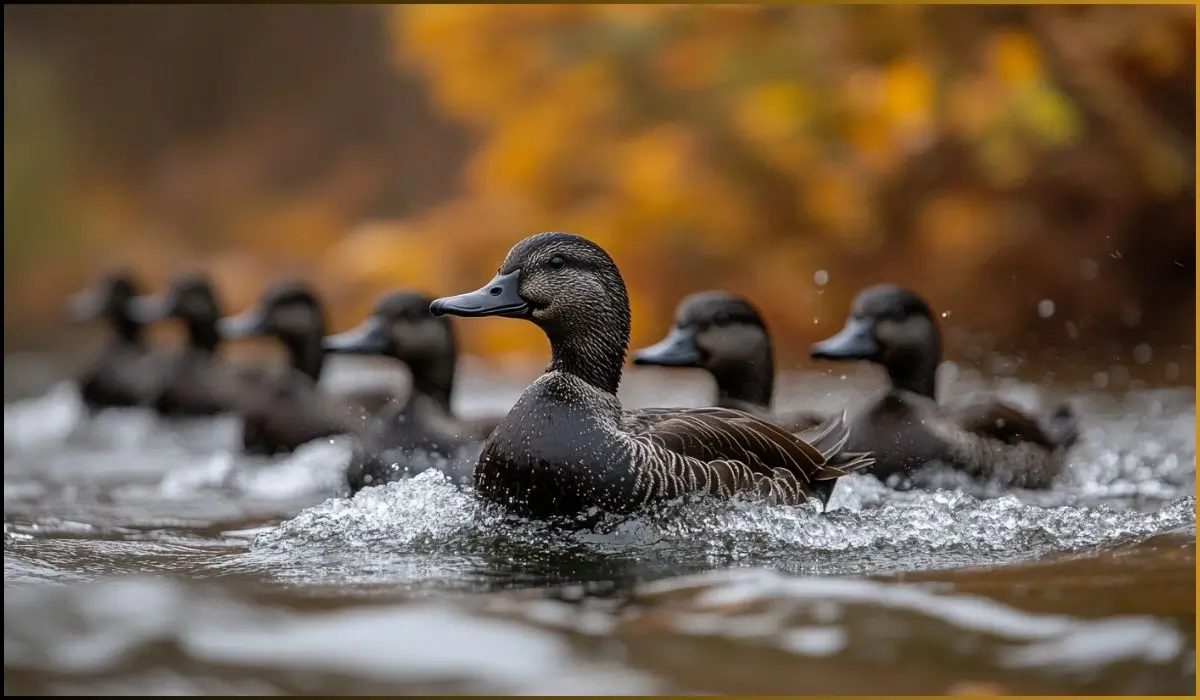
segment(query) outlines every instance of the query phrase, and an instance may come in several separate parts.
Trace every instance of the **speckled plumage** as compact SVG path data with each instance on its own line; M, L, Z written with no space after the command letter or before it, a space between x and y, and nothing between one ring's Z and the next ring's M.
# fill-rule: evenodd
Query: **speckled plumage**
M500 314L529 320L541 327L551 341L552 359L544 374L531 384L486 442L473 474L477 494L534 518L573 515L594 509L624 513L690 493L704 493L723 498L743 496L787 504L827 498L837 477L870 466L871 456L844 451L848 430L839 416L805 439L742 411L724 408L624 410L616 396L630 333L629 301L618 267L600 247L574 234L550 232L530 236L513 246L492 283L478 292L434 301L433 312L475 316Z
M676 310L675 324L667 338L654 345L635 352L632 359L635 365L702 368L709 373L716 385L715 406L741 410L796 432L811 429L821 424L825 418L807 411L771 411L774 386L773 348L770 334L758 310L746 298L723 291L706 291L691 294L682 300Z
M877 458L871 472L884 481L899 476L902 483L929 463L943 464L992 484L1033 489L1050 488L1063 469L1065 454L1078 439L1078 418L1068 404L1060 404L1044 415L1032 417L992 397L974 397L949 405L940 405L936 398L936 371L941 359L940 331L926 303L912 292L893 285L879 285L863 290L856 299L845 329L840 334L813 347L813 357L837 360L865 360L882 366L888 372L889 388L866 404L853 418L849 449L871 451Z

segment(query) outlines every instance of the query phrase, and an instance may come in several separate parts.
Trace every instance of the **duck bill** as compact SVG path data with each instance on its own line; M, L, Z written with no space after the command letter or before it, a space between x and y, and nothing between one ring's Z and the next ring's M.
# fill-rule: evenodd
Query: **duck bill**
M85 290L72 296L68 300L66 310L67 318L73 322L80 323L97 319L103 312L103 302L99 294Z
M810 353L813 358L819 359L842 360L868 359L876 355L879 349L869 322L851 318L840 332L832 337L812 346Z
M131 300L128 309L128 315L135 323L146 324L155 322L166 318L169 314L169 306L165 297L157 296L140 296Z
M243 339L265 334L265 319L256 308L241 314L220 319L217 326L218 334L222 339L229 340Z
M371 316L356 328L337 334L325 337L323 341L323 348L326 353L363 355L381 355L387 352L389 341L388 325L377 316Z
M657 343L636 352L633 357L633 364L638 365L685 367L694 366L700 363L702 358L695 341L695 330L691 328L681 328L677 326L672 328L666 337Z
M466 317L500 316L514 318L525 318L529 312L529 304L519 295L519 269L509 273L496 275L489 283L479 290L454 296L435 299L430 306L430 311L434 316L450 315Z

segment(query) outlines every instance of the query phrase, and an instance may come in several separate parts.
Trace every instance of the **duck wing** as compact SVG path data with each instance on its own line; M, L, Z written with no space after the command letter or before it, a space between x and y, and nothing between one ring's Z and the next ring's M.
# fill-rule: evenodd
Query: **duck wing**
M691 409L647 409L624 411L622 424L635 448L634 456L640 463L635 488L647 501L673 498L688 492L700 491L726 498L748 491L777 504L800 504L815 496L826 502L838 477L872 466L874 459L870 454L844 452L850 434L844 412L800 437L783 428L737 409L707 407Z

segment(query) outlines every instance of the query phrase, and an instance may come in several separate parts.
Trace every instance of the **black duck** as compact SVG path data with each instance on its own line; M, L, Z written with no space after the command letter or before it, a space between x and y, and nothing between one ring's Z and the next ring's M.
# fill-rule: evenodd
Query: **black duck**
M436 300L430 307L434 315L497 316L530 320L543 330L551 343L552 359L544 374L531 384L486 441L474 471L474 489L482 497L524 515L543 518L601 511L628 513L648 505L698 492L724 498L746 495L782 504L799 504L813 497L826 502L838 477L871 466L872 457L843 449L850 433L841 415L803 438L742 411L725 408L623 410L617 394L630 335L630 309L625 284L614 262L601 247L576 234L551 232L532 235L517 243L509 252L494 279L478 291Z
M779 425L793 432L808 430L821 424L825 418L806 411L772 412L771 407L774 385L773 349L770 334L758 310L746 299L726 291L708 291L690 294L677 306L675 323L665 338L653 345L634 352L633 365L702 368L712 376L716 385L716 406L741 410Z
M941 335L927 304L913 292L893 285L878 285L859 292L843 331L813 347L810 354L816 359L867 361L885 368L890 386L854 416L849 449L871 451L877 459L871 472L884 481L911 483L909 477L926 464L941 463L990 483L1034 489L1049 488L1062 470L1065 454L1078 438L1078 418L1069 405L1061 403L1044 416L1032 417L992 397L978 397L954 406L940 406L936 396L936 372L941 360Z
M164 294L134 299L132 310L134 319L142 324L171 319L182 321L186 329L186 345L171 357L149 403L161 416L169 418L215 415L236 412L245 393L262 376L253 369L233 366L220 362L217 356L219 338L216 326L221 314L217 296L208 277L200 272L186 272L175 276Z
M273 337L286 348L289 360L287 366L263 380L261 390L245 404L241 413L243 428L243 449L247 454L272 455L291 452L301 445L316 439L344 435L360 435L370 421L371 412L356 396L325 393L319 385L325 360L322 344L326 326L324 312L315 295L305 283L289 280L267 288L257 306L240 315L222 319L218 327L222 338L228 340L264 336ZM380 407L387 401L370 392L369 401Z
M351 495L368 486L379 485L420 472L432 466L440 469L457 481L469 483L476 459L484 440L499 423L500 418L464 419L454 416L451 403L457 360L457 346L452 324L446 318L433 316L429 310L433 298L413 291L398 291L387 295L379 301L369 317L357 328L325 339L325 351L332 353L387 356L404 363L410 370L411 387L407 400L395 404L382 412L363 437L347 469L347 479Z
M156 377L163 369L162 358L150 353L145 342L143 325L133 317L132 305L140 292L131 273L125 270L113 270L95 287L78 293L69 300L68 313L71 320L80 323L103 319L112 330L113 336L102 352L77 378L80 397L90 414L109 407L139 407L147 404L153 395Z

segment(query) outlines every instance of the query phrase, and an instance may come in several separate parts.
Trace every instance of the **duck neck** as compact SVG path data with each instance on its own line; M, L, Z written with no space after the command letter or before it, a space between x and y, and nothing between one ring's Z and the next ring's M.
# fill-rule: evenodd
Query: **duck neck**
M143 326L135 321L125 314L118 314L111 318L111 324L118 343L127 345L140 346L143 344Z
M411 374L412 395L424 395L435 401L442 409L449 413L453 388L456 358L452 352L447 354L425 356L406 360Z
M716 382L718 404L723 405L728 402L741 402L763 407L770 407L773 394L773 358L770 346L766 345L751 359L718 362L708 367Z
M909 391L936 400L936 373L941 361L939 348L931 348L924 351L905 356L901 360L890 363L886 367L890 381L894 389Z
M189 345L192 349L211 354L215 352L219 341L219 337L217 329L217 317L190 317L185 320Z
M571 318L560 327L545 327L552 346L552 361L546 370L569 373L606 392L615 395L618 390L629 342L631 326L628 300L622 285L619 293L607 304L602 304Z
M281 334L278 338L283 344L287 351L291 367L303 373L315 382L319 381L323 369L324 359L324 351L322 347L323 331L309 334Z

